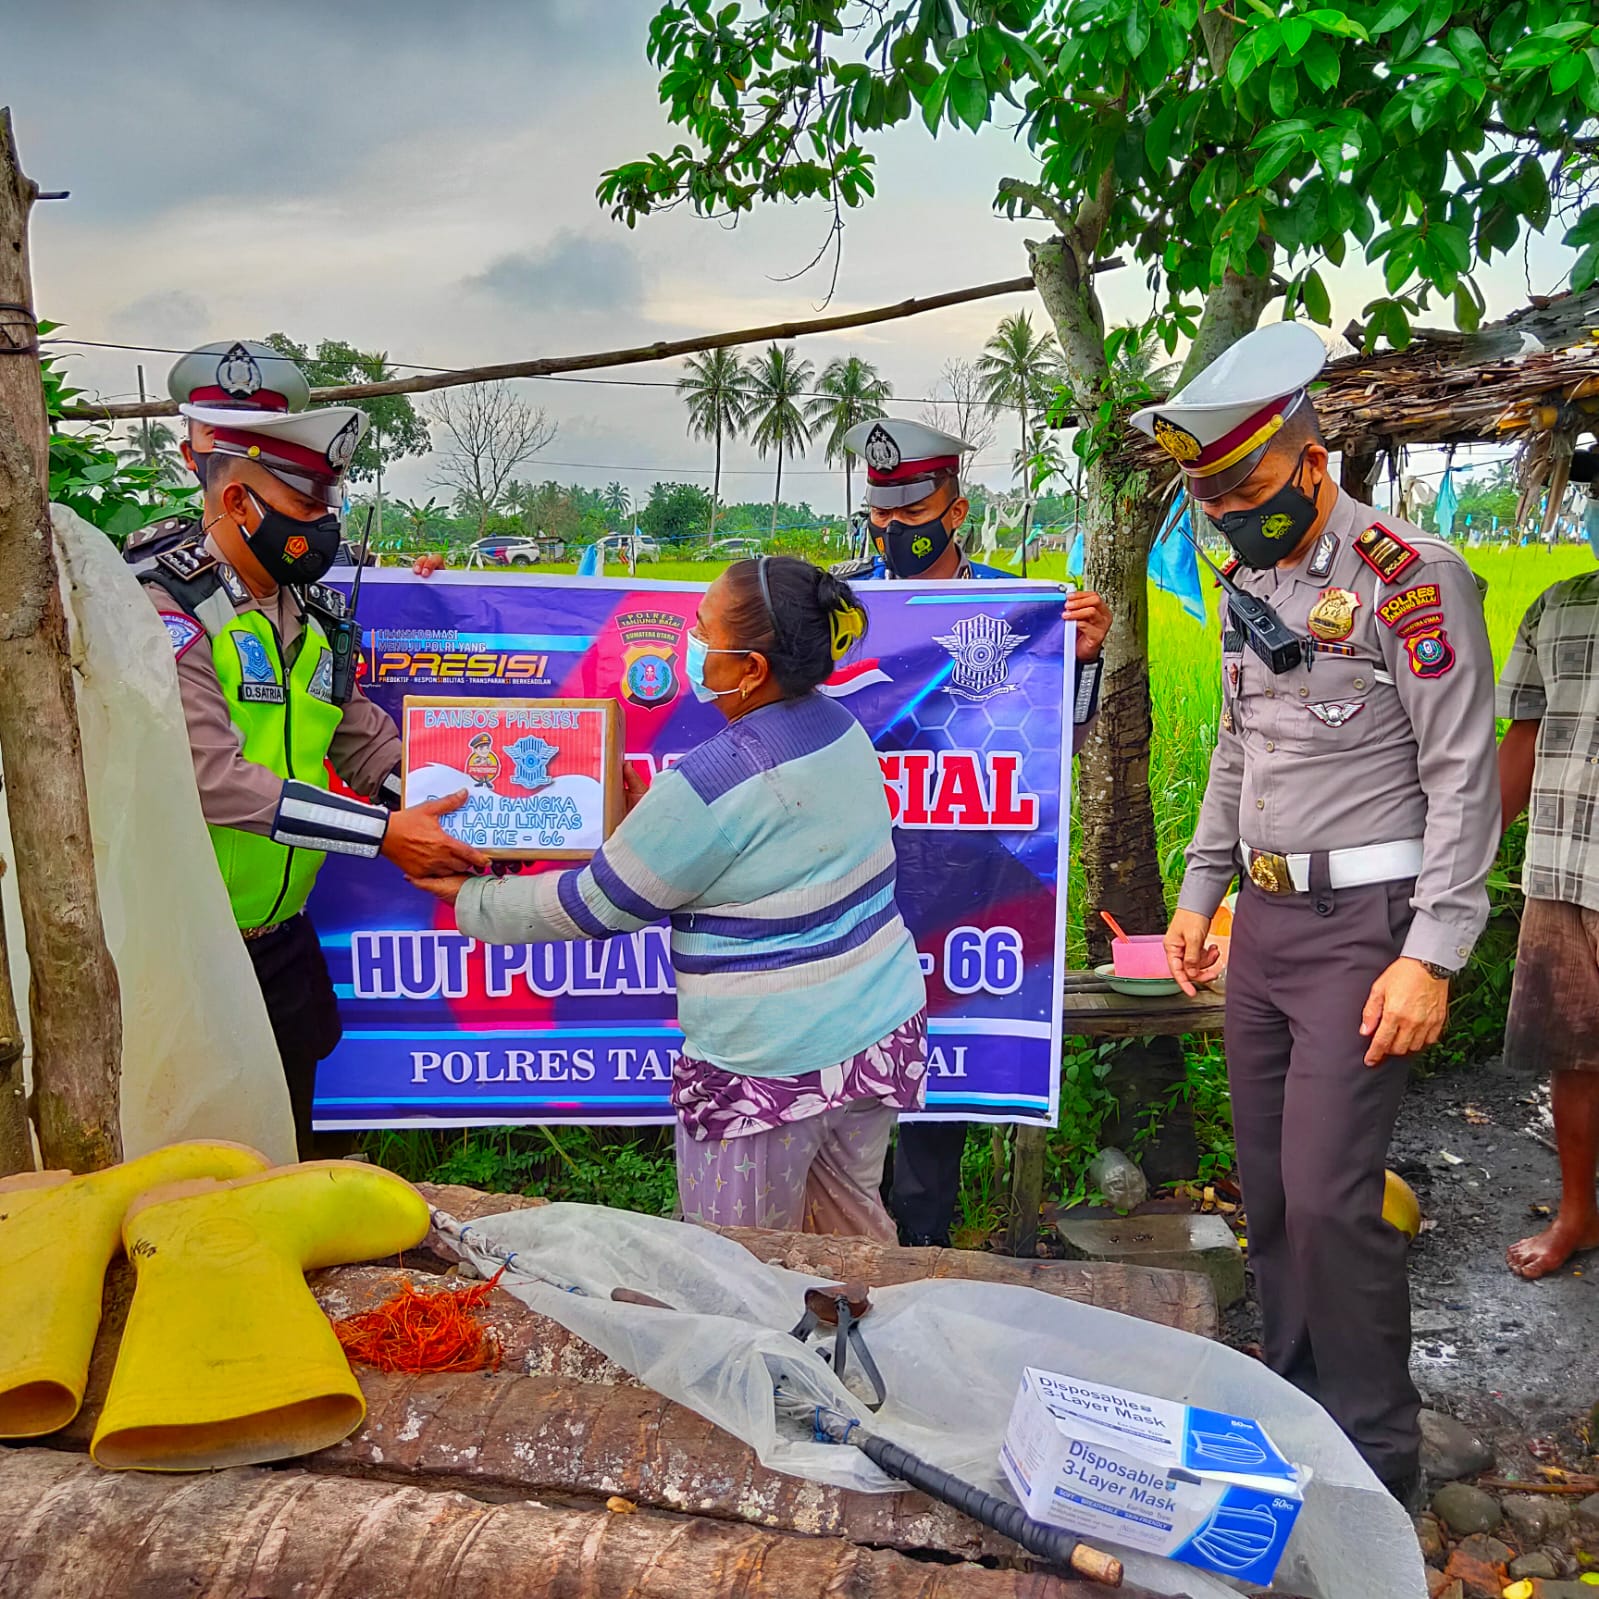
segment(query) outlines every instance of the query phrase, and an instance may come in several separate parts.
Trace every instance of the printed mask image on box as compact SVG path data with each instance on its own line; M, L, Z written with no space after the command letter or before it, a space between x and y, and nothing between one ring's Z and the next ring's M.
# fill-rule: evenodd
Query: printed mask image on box
M521 860L584 859L595 853L621 819L624 810L620 715L614 701L598 699L527 699L406 696L402 720L404 803L409 806L468 790L467 805L440 820L447 831L496 858Z

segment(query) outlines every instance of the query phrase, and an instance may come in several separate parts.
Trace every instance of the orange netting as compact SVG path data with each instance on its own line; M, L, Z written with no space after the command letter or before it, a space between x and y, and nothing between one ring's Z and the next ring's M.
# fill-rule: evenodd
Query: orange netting
M493 1278L466 1288L446 1288L419 1292L406 1282L385 1303L334 1322L334 1330L348 1358L383 1371L413 1374L431 1372L497 1370L502 1356L498 1336L477 1318L502 1274L497 1272Z

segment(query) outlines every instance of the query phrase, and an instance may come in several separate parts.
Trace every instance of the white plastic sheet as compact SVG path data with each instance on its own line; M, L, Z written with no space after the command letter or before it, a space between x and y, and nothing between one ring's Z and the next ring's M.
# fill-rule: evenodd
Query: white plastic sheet
M281 1163L295 1160L293 1128L283 1073L260 992L233 919L199 806L169 639L153 607L106 535L61 505L51 511L71 635L96 872L107 943L117 968L122 1006L121 1127L127 1158L182 1138L226 1138L248 1143ZM2 882L13 988L27 1029L28 971L14 869L8 870ZM0 789L0 849L14 866L9 823Z
M1426 1592L1418 1546L1408 1518L1321 1408L1255 1360L1200 1337L1014 1286L945 1279L874 1288L865 1333L890 1395L872 1427L931 1461L997 1493L1009 1494L998 1467L999 1445L1025 1365L1031 1365L1176 1400L1239 1412L1259 1419L1287 1457L1315 1474L1275 1586L1310 1599L1420 1599ZM821 1281L764 1264L736 1243L690 1225L595 1207L562 1204L487 1217L463 1226L439 1216L440 1230L487 1276L509 1260L502 1287L591 1343L658 1392L693 1409L750 1445L769 1468L841 1487L883 1492L893 1485L857 1449L814 1443L801 1427L777 1417L772 1388L776 1379L864 1416L863 1406L787 1334L803 1313L803 1291ZM1199 1599L1229 1599L1237 1591L1219 1579L1150 1555L1127 1553L1128 1577L1157 1592ZM674 1307L672 1312L610 1301L615 1286L641 1291Z

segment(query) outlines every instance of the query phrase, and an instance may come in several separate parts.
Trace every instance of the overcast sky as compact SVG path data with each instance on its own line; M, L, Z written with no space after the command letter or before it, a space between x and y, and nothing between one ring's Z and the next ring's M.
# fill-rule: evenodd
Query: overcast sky
M7 10L8 54L28 70L0 74L0 104L11 104L25 169L47 190L70 189L71 201L37 207L32 240L38 310L81 339L177 347L280 330L307 344L333 336L404 362L445 367L587 351L813 315L827 288L825 271L785 283L820 245L828 219L818 208L769 207L731 229L681 212L646 220L633 231L610 221L593 196L602 171L671 141L643 44L656 0L278 1L256 6L25 0ZM919 119L878 145L878 199L848 218L842 276L831 310L847 310L1025 274L1024 239L1045 227L995 218L989 208L998 176L1030 173L1027 155L1000 129L928 139ZM709 482L710 448L685 437L683 407L671 389L542 382L518 386L560 424L557 439L522 475L599 485L617 477L638 493L659 477ZM852 350L875 362L902 397L929 395L946 358L975 356L1000 315L1025 305L1047 322L1033 294L801 342L816 365ZM112 398L132 397L141 359L152 390L163 391L171 354L89 349L72 364L77 381ZM785 484L826 512L841 508L842 480L817 454L785 470ZM727 452L723 493L733 499L770 496L771 470L740 445ZM1141 318L1150 308L1139 272L1123 271L1100 280L1111 322ZM1380 287L1362 265L1333 276L1334 326L1342 327ZM1529 284L1519 259L1483 274L1492 316L1523 302ZM1534 242L1530 287L1543 292L1562 286L1570 255L1551 241ZM979 461L974 475L997 485L1008 481L1013 423ZM418 461L394 470L395 492L425 495L430 468ZM676 377L674 363L616 374L657 381Z

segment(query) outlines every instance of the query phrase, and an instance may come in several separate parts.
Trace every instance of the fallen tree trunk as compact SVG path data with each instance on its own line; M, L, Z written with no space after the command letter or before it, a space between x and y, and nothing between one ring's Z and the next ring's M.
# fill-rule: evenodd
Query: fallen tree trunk
M643 1388L614 1388L543 1376L468 1374L390 1375L357 1368L369 1411L362 1429L342 1443L307 1458L306 1467L323 1474L396 1476L476 1493L503 1491L566 1502L620 1497L641 1506L866 1545L912 1551L931 1550L965 1559L1029 1560L1017 1545L962 1514L914 1491L886 1494L851 1492L766 1469L748 1446L690 1410Z
M861 1281L875 1287L934 1278L945 1278L1013 1284L1208 1337L1215 1337L1220 1326L1214 1292L1208 1280L1199 1274L1106 1263L1024 1260L977 1251L898 1247L865 1239L747 1229L720 1229L721 1233L770 1264L836 1281ZM430 1204L463 1222L546 1203L542 1200L487 1193L465 1187L420 1184Z
M0 1592L38 1599L172 1599L303 1599L596 1599L912 1599L1103 1599L1104 1590L1044 1574L934 1565L830 1539L797 1537L687 1518L552 1510L528 1504L485 1505L460 1494L329 1478L296 1470L237 1469L198 1476L107 1474L81 1458L44 1449L0 1452Z

